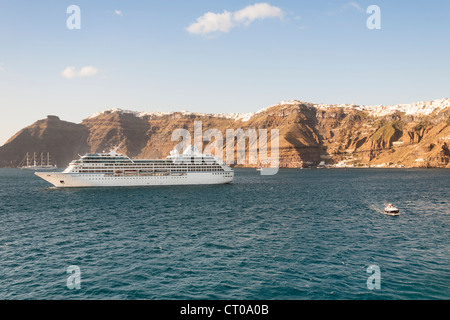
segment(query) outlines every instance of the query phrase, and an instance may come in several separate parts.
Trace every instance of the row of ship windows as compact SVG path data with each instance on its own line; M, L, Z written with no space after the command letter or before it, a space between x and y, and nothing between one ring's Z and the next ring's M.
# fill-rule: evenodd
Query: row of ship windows
M166 161L145 162L141 162L119 161L76 161L72 163L79 164L86 164L109 165L113 165L117 164L124 165L146 165L157 164L161 165L161 164L165 165L190 164L202 164L209 165L216 164L215 160L211 159L211 160L204 161L206 160L194 160Z
M107 178L88 178L88 180L110 180L114 179L115 180L119 178L120 179L124 179L126 178L127 180L134 179L134 180L139 179L146 179L149 177L111 177ZM188 177L184 176L161 176L159 177L152 177L155 179L166 179L169 177L175 179L185 179ZM224 175L224 177L231 177L231 175Z
M185 169L183 170L180 169L170 170L170 172L177 172L181 173L186 172L212 172L223 171L223 169L219 170L213 169L196 169L198 168L186 171ZM114 173L114 171L108 170L75 170L71 172L78 173ZM157 168L156 171L158 171Z
M207 164L199 165L192 164L186 165L178 165L180 164L167 166L168 165L138 165L128 166L121 164L119 165L113 165L109 166L101 165L90 165L80 166L76 165L76 167L93 168L101 167L102 168L110 168L108 169L115 168L131 168L129 167L136 168L154 168L152 167L159 168L194 168L192 167L199 168L220 168L223 166L219 165L205 165Z
M128 168L119 167L115 168L71 168L74 170L84 171L88 172L92 172L96 170L100 172L109 172L122 171L126 171L130 172L131 171L142 171L146 172L151 171L158 171L162 170L167 171L173 171L177 170L181 171L202 169L200 168L169 168L171 169L165 168L156 168L158 167L152 168L141 168L137 169L133 168L134 169Z
M112 178L88 178L88 180L109 180L124 179L126 178L127 180L134 179L146 179L149 177L116 177ZM171 178L178 179L183 179L188 177L178 176L170 176ZM167 179L168 177L169 176L166 176L162 177L152 177L155 179Z
M98 169L117 170L126 169L130 170L149 169L164 169L171 170L178 169L182 170L191 169L220 169L223 167L219 166L191 166L177 167L157 166L151 167L153 166L142 167L138 167L134 166L133 168L120 166L112 167L88 167L84 166L86 167L79 167L76 169Z
M130 179L141 178L147 178L150 176L140 176L136 177L130 176L128 176L123 178L127 178ZM224 172L225 173L213 173L213 175L221 175L230 176L233 174ZM97 175L83 175L84 177L95 177L95 179L104 179L102 178L98 178L99 175L95 174ZM171 177L174 178L184 178L187 176L171 176L165 175L167 176L163 176L163 178ZM112 177L110 178L106 178L109 179L114 179L118 177ZM120 178L122 178L121 176ZM90 179L92 178L88 178Z
M117 157L113 158L109 157L85 157L79 160L75 160L75 162L86 162L90 161L95 162L102 162L123 161L139 163L140 162L159 162L180 161L210 161L214 159L214 156L206 156L202 157L182 157L174 158L174 160L160 159L147 160L143 160L137 159L138 160L133 160L127 157Z

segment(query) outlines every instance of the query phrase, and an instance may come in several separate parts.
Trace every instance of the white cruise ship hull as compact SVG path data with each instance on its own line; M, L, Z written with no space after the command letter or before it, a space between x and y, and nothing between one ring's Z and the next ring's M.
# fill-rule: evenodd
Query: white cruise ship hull
M35 174L58 188L98 187L122 187L145 186L181 185L225 184L233 182L234 174L233 170L223 172L205 172L197 173L193 172L176 175L160 175L138 176L113 176L105 174L88 174L72 173L50 172L36 172Z

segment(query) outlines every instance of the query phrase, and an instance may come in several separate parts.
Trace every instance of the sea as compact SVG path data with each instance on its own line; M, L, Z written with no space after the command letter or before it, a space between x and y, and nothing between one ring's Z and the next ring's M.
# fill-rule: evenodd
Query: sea
M233 184L206 186L158 186L138 188L98 188L56 189L30 172L16 169L0 169L0 300L275 300L450 300L450 170L440 169L281 169L275 176L263 176L254 169L236 169ZM382 211L388 202L400 209L400 217L387 216Z

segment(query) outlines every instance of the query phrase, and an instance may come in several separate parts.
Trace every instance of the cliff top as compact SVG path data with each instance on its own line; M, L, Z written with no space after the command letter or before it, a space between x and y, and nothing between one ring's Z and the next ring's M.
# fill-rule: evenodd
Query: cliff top
M439 112L450 107L450 98L444 98L436 100L416 102L409 104L401 104L385 106L381 105L368 106L366 105L344 104L324 104L304 102L298 100L282 101L280 103L268 106L256 112L244 113L231 113L227 114L221 113L211 113L213 114L191 112L189 111L168 112L146 111L141 112L137 111L127 110L119 108L113 108L92 114L86 119L92 119L104 114L114 113L125 114L132 114L138 117L158 117L176 114L206 116L221 118L225 118L237 120L248 121L256 115L264 112L272 108L277 107L295 106L304 105L317 108L318 109L341 108L349 108L357 110L366 111L371 115L376 117L383 116L399 112L405 113L407 115L429 115L436 111Z

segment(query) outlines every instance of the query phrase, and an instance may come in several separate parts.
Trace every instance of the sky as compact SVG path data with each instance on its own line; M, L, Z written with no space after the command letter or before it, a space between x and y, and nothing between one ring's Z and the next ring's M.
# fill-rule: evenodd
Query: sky
M141 111L187 111L209 113L253 112L284 100L297 100L318 103L352 103L366 105L409 103L450 97L450 1L320 0L241 1L233 0L148 1L16 0L0 0L0 146L21 129L48 115L57 115L63 120L79 123L93 113L113 108ZM373 17L374 11L366 11L372 5L377 5L380 15ZM368 19L372 23L379 22L378 29L368 28ZM68 10L72 4L80 11Z

